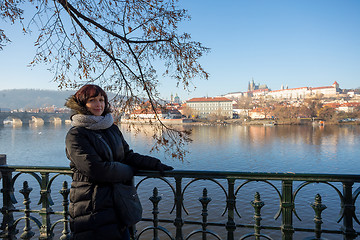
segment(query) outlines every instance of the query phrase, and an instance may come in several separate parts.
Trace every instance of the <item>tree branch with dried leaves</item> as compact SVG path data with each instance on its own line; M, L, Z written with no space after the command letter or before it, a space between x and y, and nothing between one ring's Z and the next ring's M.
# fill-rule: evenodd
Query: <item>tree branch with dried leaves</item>
M54 73L54 81L58 83L60 89L75 89L86 83L93 83L102 86L105 90L117 93L117 97L114 101L114 105L123 112L130 112L146 100L150 100L152 112L156 113L160 100L158 89L159 80L158 74L174 79L174 86L180 86L189 91L189 84L195 79L208 78L208 74L197 60L210 50L200 43L192 40L190 34L178 32L179 23L190 18L186 10L177 8L177 0L5 0L0 5L0 15L4 21L8 20L12 23L20 22L24 27L24 9L28 10L30 4L33 8L33 17L29 19L26 26L22 30L29 33L34 27L40 33L34 45L38 49L30 66L35 66L40 63L50 64L51 69ZM162 146L167 154L175 158L183 159L186 153L185 146L191 140L187 131L177 130L163 124L156 114L158 124L154 124L155 129L153 135L155 142L153 150L159 150ZM10 42L4 31L0 28L0 50ZM159 63L164 64L163 72L159 72Z

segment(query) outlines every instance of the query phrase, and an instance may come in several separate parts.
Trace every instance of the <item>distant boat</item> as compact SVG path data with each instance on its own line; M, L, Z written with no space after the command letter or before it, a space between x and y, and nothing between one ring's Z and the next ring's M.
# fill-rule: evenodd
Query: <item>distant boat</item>
M12 120L7 119L3 121L3 124L6 125L12 125L13 124L13 120Z
M267 122L269 123L264 123L263 126L273 126L277 124L274 122Z
M315 126L324 126L325 125L325 121L319 120L321 121L316 121L312 122L312 125Z

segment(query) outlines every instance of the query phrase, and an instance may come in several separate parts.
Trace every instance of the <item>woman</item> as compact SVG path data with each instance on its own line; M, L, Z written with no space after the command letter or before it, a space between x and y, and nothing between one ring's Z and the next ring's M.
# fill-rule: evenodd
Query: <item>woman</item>
M87 240L104 240L125 240L129 239L129 235L127 227L123 226L115 213L114 208L112 192L112 184L120 182L131 185L134 173L138 169L157 170L162 172L165 170L172 170L173 168L162 163L156 158L135 153L130 149L118 127L114 124L107 95L98 85L85 85L78 90L75 94L68 99L65 105L74 111L71 117L73 127L68 132L66 138L66 152L67 156L70 161L70 166L73 172L73 181L71 185L70 196L70 207L69 205L71 235L74 240L86 239Z

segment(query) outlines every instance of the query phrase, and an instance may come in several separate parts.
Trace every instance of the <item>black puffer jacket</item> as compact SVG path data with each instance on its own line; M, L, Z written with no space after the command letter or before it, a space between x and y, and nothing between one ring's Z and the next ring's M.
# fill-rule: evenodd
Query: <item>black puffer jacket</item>
M117 182L130 183L132 180L135 169L144 169L155 170L160 161L155 158L135 153L130 149L119 129L115 124L109 128L104 130L90 130L83 127L74 127L70 129L66 137L66 153L71 162L70 166L74 173L70 193L70 204L69 208L70 216L70 225L73 239L78 240L82 239L91 240L116 240L121 239L121 231L124 229L114 213L114 209L112 197L112 183ZM100 138L106 141L112 150L113 161L108 147L104 144Z

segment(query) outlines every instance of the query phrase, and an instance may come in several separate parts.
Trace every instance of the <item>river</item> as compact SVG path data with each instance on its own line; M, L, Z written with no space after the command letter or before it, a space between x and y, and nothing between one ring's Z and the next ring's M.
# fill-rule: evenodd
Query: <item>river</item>
M260 126L221 125L217 126L186 126L192 129L192 142L187 147L188 152L183 162L166 157L162 152L150 154L173 166L177 169L264 172L286 172L335 173L359 173L360 165L358 158L360 154L360 125L339 125L320 127L316 127L304 125L296 126ZM64 140L67 130L72 126L68 125L46 125L40 126L27 125L20 127L14 127L4 126L0 127L0 154L6 154L8 165L35 165L58 166L69 166L65 154L65 145ZM124 125L122 131L131 148L136 152L148 155L153 143L151 136L141 133L137 134L127 131Z
M358 174L360 167L360 125L327 125L323 127L303 125L297 126L262 126L216 125L214 126L184 126L184 128L192 129L192 142L187 147L188 153L183 162L166 157L162 152L150 154L159 158L168 165L172 165L175 169L223 171L258 172L328 173L349 174ZM72 126L68 125L45 125L41 126L27 125L20 127L0 126L0 154L6 154L8 165L63 166L69 166L65 154L65 145L64 141L67 130ZM316 190L311 189L302 191L303 196L298 197L299 201L303 200L306 204L299 204L305 208L298 212L312 217L306 222L298 223L302 226L313 226L312 218L313 214L309 204L314 201L315 191L319 191L322 195L325 203L328 207L328 211L324 211L324 224L336 224L339 207L338 197L328 188L314 186ZM134 151L148 155L153 143L151 136L140 133L128 132L126 126L120 126L128 143ZM270 210L271 217L264 217L264 223L274 221L272 218L278 210L278 201L271 189L267 191L263 186L259 188ZM251 195L240 193L237 197L250 206L239 210L243 216L241 221L252 222L253 210L249 203L253 198L254 188L250 187ZM184 202L189 211L199 211L199 207L193 204L202 192L201 187L195 187L189 191ZM213 195L215 208L222 211L224 207L224 198L217 194ZM161 195L173 199L166 189ZM209 194L217 187L209 186ZM218 220L218 216L211 217L211 214L208 219ZM139 191L149 193L148 189L143 190ZM61 202L60 197L53 199ZM148 126L142 126L148 130ZM211 213L217 213L216 209Z

